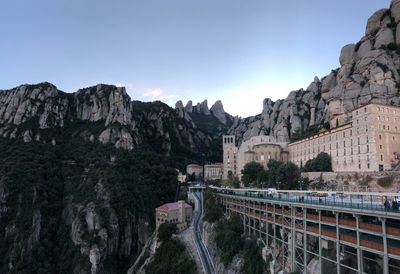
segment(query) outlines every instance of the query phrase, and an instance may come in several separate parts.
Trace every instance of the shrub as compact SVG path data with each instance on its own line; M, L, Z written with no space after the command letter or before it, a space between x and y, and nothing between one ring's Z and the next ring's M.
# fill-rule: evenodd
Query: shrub
M380 186L386 188L391 187L393 183L393 177L391 176L388 176L380 178L379 177L378 181L377 181Z
M177 229L177 228L176 224L170 223L163 223L159 226L158 231L158 240L162 242L164 242L170 240L173 234L176 233Z

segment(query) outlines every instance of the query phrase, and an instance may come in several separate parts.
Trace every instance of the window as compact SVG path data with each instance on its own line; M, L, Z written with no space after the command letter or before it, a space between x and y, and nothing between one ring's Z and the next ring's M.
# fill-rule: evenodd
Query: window
M395 136L393 136L393 141L395 141Z
M384 148L382 147L384 146L380 145L380 149Z
M380 141L382 138L380 134L379 137Z
M381 161L383 161L383 155L381 155Z
M365 106L364 110L365 114L367 112L367 108Z

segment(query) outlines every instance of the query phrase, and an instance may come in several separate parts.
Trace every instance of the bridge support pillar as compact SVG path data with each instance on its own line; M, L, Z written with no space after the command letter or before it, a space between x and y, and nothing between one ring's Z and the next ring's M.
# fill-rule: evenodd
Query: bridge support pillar
M383 260L384 264L383 265L383 274L389 274L389 265L388 260L389 262L388 255L387 237L386 230L386 219L382 218L381 220L382 224L383 240L384 251Z

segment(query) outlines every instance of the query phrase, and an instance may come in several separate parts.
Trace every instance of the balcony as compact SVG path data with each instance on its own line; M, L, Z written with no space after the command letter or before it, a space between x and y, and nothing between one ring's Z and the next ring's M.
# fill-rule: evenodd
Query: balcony
M388 253L398 256L400 256L400 248L398 247L390 246L389 244L388 249Z
M319 228L314 226L307 226L307 231L312 232L318 234L319 234Z
M381 243L374 242L362 239L361 238L360 243L361 246L376 250L383 252L384 250L383 244Z
M306 219L317 220L318 222L319 219L318 214L307 213L306 218Z
M349 235L348 235L342 234L344 235L340 235L340 240L348 242L353 244L357 244L357 238L353 236Z
M322 235L332 238L336 238L336 232L328 230L322 229L321 232Z
M340 225L343 225L356 228L356 221L354 220L344 219L340 219L339 222Z
M381 225L366 223L362 222L359 224L360 228L361 229L362 229L375 232L380 233L382 233L382 227Z
M303 218L303 212L300 212L296 211L295 214L296 218L297 217Z
M283 212L283 210L278 208L275 208L275 213L282 214Z
M334 217L325 216L321 216L321 221L334 224L336 223L336 218Z
M400 237L400 228L397 228L388 226L386 229L387 230L387 234L389 234L395 236Z

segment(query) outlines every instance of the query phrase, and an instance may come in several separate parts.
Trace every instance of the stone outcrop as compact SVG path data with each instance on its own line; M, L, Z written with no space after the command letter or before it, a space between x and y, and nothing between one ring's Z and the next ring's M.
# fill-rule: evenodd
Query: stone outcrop
M193 121L191 114L195 112L211 119L213 116L208 108L207 100L193 107L191 101L184 108L182 102L177 102L175 110L160 102L146 103L131 100L123 87L101 84L91 87L81 89L74 93L65 93L57 89L54 85L47 83L43 83L35 85L24 85L8 90L0 90L0 137L15 139L21 139L25 142L38 141L55 145L62 139L74 136L81 136L85 141L112 144L116 147L130 150L147 143L157 144L161 150L168 154L175 148L180 146L189 148L195 151L205 146L210 146L215 134L203 132L202 128ZM220 107L214 107L215 115L222 119L229 116L223 112L222 103ZM219 135L223 133L222 127L217 130ZM66 137L65 132L72 135ZM44 129L49 131L44 134Z
M221 123L225 124L227 123L227 119L226 114L224 110L222 102L219 100L215 102L211 108L210 111Z
M400 105L400 69L400 53L399 49L400 41L400 1L393 0L390 9L382 9L374 13L368 20L365 35L358 43L345 46L341 50L339 59L341 67L334 70L328 75L321 79L315 78L306 90L301 89L291 92L286 99L274 102L268 98L264 100L262 113L258 115L236 120L228 132L235 135L239 140L246 139L252 136L262 134L271 135L281 142L287 142L298 129L307 130L310 126L321 127L335 117L342 114L346 115L355 108L372 102L396 105Z

